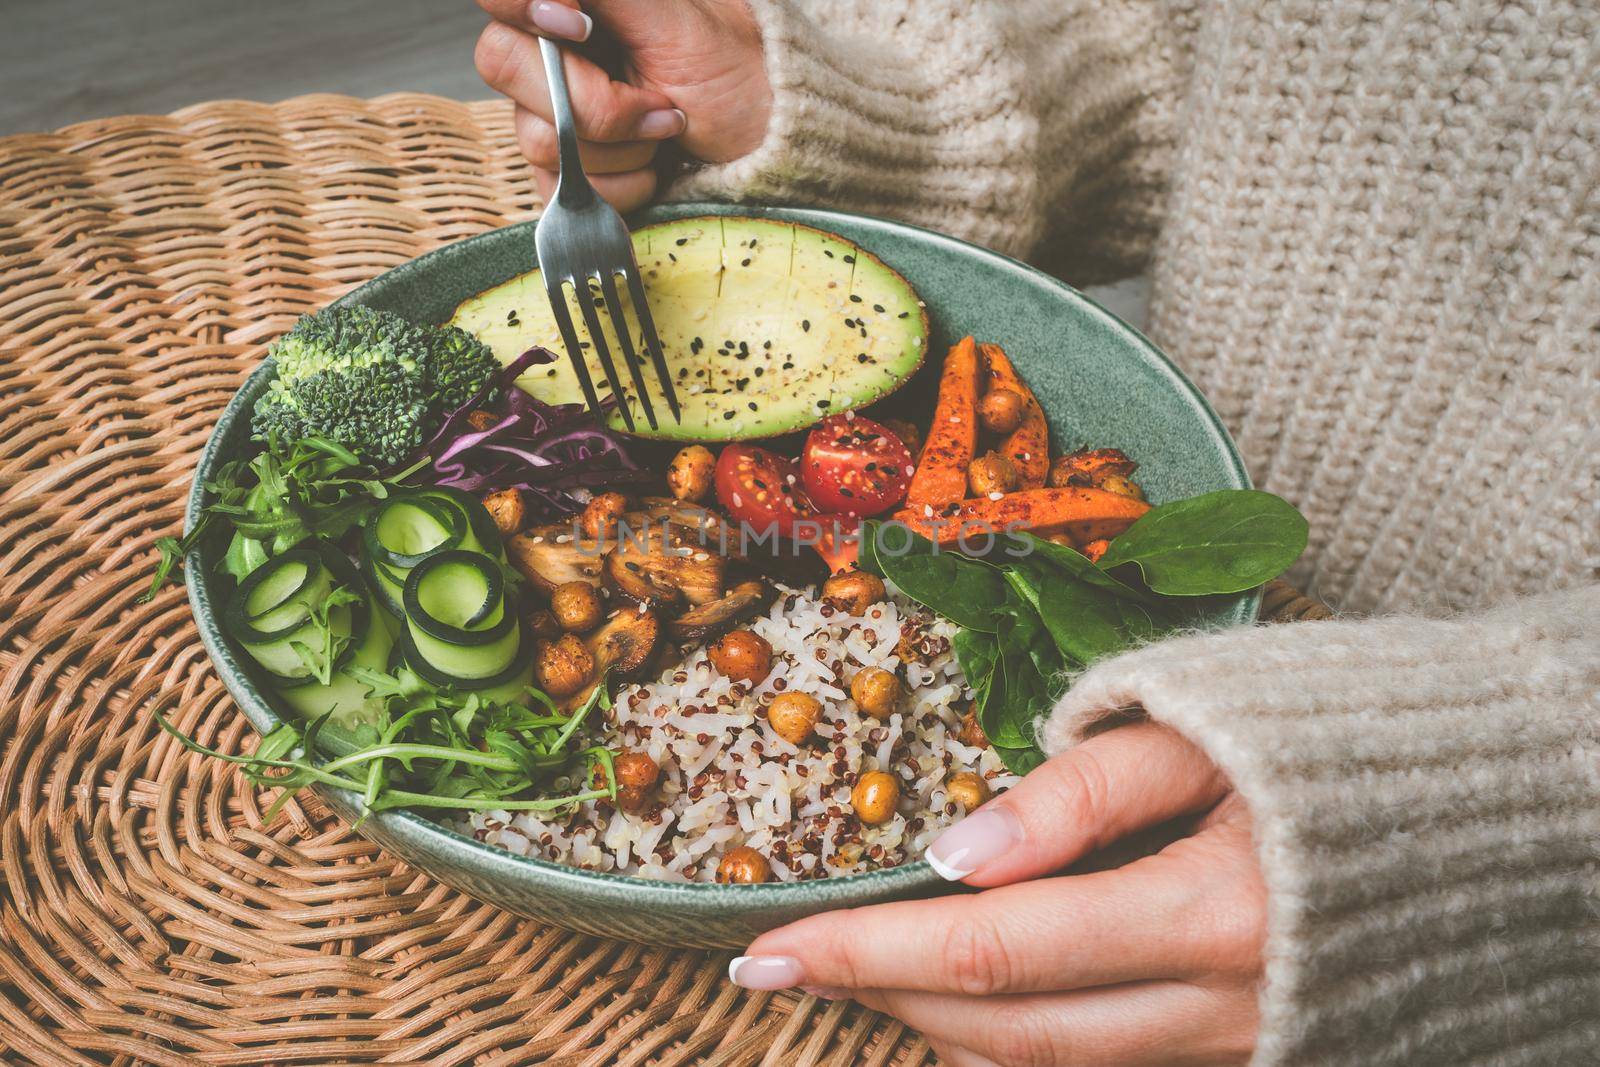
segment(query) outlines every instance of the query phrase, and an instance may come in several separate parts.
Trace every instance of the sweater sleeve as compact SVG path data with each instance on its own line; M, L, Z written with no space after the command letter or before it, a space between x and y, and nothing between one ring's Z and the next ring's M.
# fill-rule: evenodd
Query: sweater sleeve
M1200 744L1229 776L1253 813L1258 853L1270 896L1258 1064L1428 1065L1587 1063L1600 1047L1600 585L1520 602L1473 618L1314 622L1179 638L1109 660L1082 675L1042 728L1047 750L1059 751L1136 706Z
M1164 18L1159 0L1008 0L999 4L961 0L751 0L761 31L774 103L765 140L754 152L734 162L694 169L672 185L670 198L807 203L900 218L1034 261L1079 283L1107 280L1137 270L1147 255L1159 224L1185 59L1185 20Z

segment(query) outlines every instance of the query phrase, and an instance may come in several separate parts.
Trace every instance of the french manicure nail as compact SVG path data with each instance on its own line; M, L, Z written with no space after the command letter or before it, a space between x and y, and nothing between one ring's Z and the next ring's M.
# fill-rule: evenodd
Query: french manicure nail
M799 985L804 977L799 960L789 956L739 956L730 961L728 969L729 979L735 984L752 990L775 990L789 988Z
M587 41L592 31L593 25L591 18L585 13L549 0L538 0L531 5L530 18L535 28L550 36L577 42Z
M645 113L640 119L636 128L636 134L640 139L649 140L670 138L682 133L686 126L686 116L683 111L674 108L654 110Z
M940 876L950 881L961 880L1008 852L1022 840L1022 829L1018 818L1005 807L992 807L979 810L946 831L929 846L925 858Z

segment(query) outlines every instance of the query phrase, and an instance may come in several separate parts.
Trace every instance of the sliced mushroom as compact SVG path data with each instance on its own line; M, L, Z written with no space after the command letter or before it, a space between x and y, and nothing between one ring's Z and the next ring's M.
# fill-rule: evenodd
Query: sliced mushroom
M626 679L636 676L648 665L661 639L661 625L656 614L648 609L624 608L615 612L583 641L594 660L596 682L561 702L562 709L568 711L581 707L594 692L595 686L606 684L609 678Z
M727 586L728 559L694 543L682 544L669 532L657 529L638 539L626 538L607 555L602 574L609 587L638 603L658 604L666 608L681 599L696 607L720 598Z
M776 591L764 582L752 580L739 583L719 599L694 608L667 623L667 632L676 640L694 643L704 642L721 634L743 620L757 614L770 603Z
M595 659L598 672L609 672L618 678L628 678L637 674L647 663L661 636L661 625L655 613L648 610L641 611L635 608L625 608L614 612L608 620L585 640Z
M603 558L597 542L575 539L570 526L551 525L532 528L523 533L506 539L505 544L508 557L513 566L547 597L558 586L574 581L583 581L599 585Z
M647 569L644 562L647 557L618 548L607 554L602 569L602 581L606 587L623 599L637 605L643 605L658 611L670 612L682 607L684 600L683 593L675 587L656 580L653 569Z
M646 497L639 501L640 507L625 514L623 518L636 531L648 530L657 531L667 525L676 543L690 545L731 558L743 558L737 532L717 513L699 505L664 497Z

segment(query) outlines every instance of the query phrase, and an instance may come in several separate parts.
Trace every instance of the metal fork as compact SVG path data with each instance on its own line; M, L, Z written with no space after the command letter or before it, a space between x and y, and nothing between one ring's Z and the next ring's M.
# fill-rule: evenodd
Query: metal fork
M622 276L642 330L642 343L653 365L674 421L681 421L680 407L647 303L628 230L618 213L596 192L581 168L576 127L559 46L547 38L539 39L559 142L560 175L554 195L546 205L535 232L536 250L551 306L569 357L590 410L598 416L602 410L567 305L564 286L570 284L597 355L629 432L635 429L633 414L602 330L592 286L598 285L650 428L659 428L618 293L615 277Z

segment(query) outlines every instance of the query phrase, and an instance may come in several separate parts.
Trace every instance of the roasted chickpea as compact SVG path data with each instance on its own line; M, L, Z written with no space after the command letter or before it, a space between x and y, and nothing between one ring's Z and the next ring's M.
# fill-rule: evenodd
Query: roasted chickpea
M888 429L898 437L915 458L919 453L923 442L921 431L914 424L906 420L898 419L884 419L881 424Z
M554 640L563 632L555 616L551 611L544 609L539 609L530 613L528 617L529 629L535 638L542 641Z
M1109 539L1098 539L1085 544L1081 551L1091 562L1098 562L1108 549L1110 545Z
M870 771L861 775L851 793L851 802L857 816L864 825L877 825L887 822L894 816L900 795L900 786L895 777L883 771Z
M796 746L803 744L811 735L821 715L822 705L814 697L798 692L785 692L776 696L768 710L768 723L780 737Z
M693 502L698 502L704 499L711 491L716 460L713 454L702 445L691 445L679 451L667 469L666 479L670 491L675 499Z
M772 665L772 647L768 641L748 629L736 629L726 634L708 648L708 657L713 667L726 678L758 685L768 676Z
M539 685L549 696L559 699L572 696L593 680L595 665L593 656L580 638L574 634L569 633L540 647L535 663L535 674Z
M648 753L638 750L625 750L614 756L613 764L619 787L633 787L647 789L654 786L659 779L660 771L659 765Z
M901 693L901 686L896 674L881 668L869 667L857 672L850 684L851 697L863 713L882 721L887 721L893 713Z
M757 884L770 881L772 873L769 861L757 850L748 846L738 846L725 853L720 862L715 877L717 884Z
M980 402L978 411L980 422L984 429L996 434L1010 434L1021 425L1025 412L1025 402L1019 394L1008 388L998 387L989 391Z
M969 812L982 805L990 797L986 780L981 775L971 772L960 772L946 778L945 787L947 799Z
M616 523L628 506L627 498L619 492L607 492L594 497L586 506L580 515L579 524L581 532L588 538L602 539L611 537Z
M1099 487L1105 491L1137 500L1143 500L1144 496L1141 489L1127 477L1120 475L1109 475L1100 482Z
M650 806L652 789L659 777L659 764L645 752L634 750L626 750L616 755L613 761L617 782L616 806L622 811L638 815ZM603 765L597 765L594 770L593 783L596 788L606 788L607 780Z
M526 520L526 506L520 490L513 487L490 494L484 499L483 504L498 531L506 535L514 534L521 530Z
M575 633L585 633L597 626L603 617L604 609L596 587L587 582L579 580L565 583L556 587L550 598L550 608L556 620L563 629Z
M995 493L1006 493L1016 490L1018 483L1017 471L1008 456L995 452L990 452L973 460L968 470L969 488L974 497L987 497Z
M875 575L859 570L852 570L835 575L826 580L821 590L824 601L836 609L854 616L863 616L872 605L881 601L887 593L883 581Z
M469 428L477 433L493 428L499 420L490 412L478 409L467 413L466 420Z
M957 739L963 744L971 747L988 748L990 743L978 718L977 712L974 708L968 710L963 717Z

